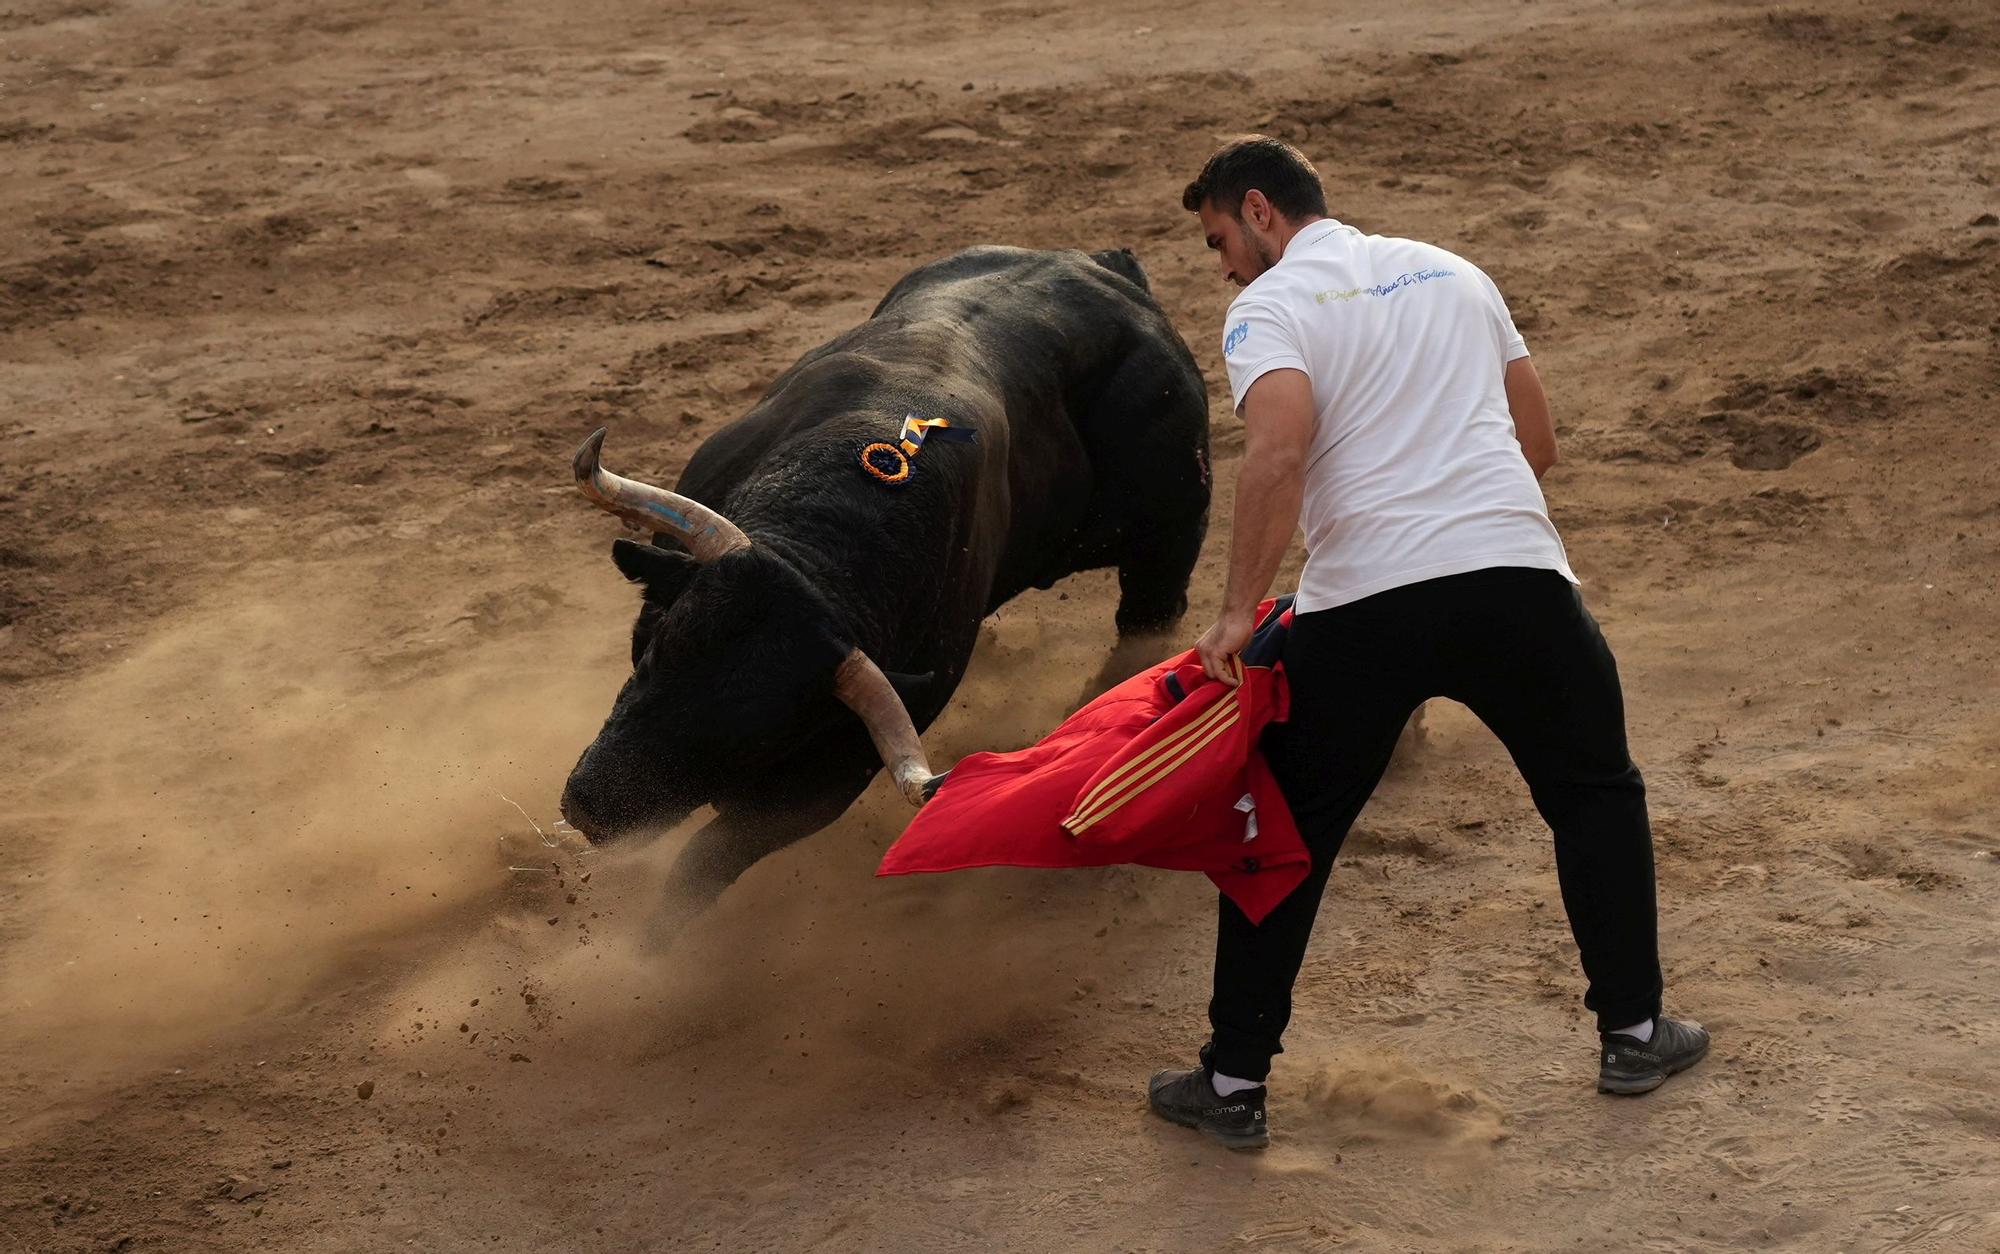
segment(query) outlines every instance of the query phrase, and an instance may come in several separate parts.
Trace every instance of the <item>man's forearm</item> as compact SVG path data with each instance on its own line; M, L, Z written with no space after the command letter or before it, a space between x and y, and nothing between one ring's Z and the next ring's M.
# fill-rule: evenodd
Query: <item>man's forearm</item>
M1266 594L1290 545L1303 495L1303 468L1291 460L1259 460L1246 457L1237 481L1230 561L1223 608L1224 615L1252 615Z

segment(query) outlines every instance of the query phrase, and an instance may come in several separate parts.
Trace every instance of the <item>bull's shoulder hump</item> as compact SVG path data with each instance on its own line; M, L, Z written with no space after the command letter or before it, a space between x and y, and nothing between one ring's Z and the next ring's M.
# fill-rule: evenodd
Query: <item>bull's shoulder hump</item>
M960 316L968 308L982 313L1029 314L1039 318L1065 314L1094 320L1125 315L1147 316L1159 312L1142 267L1130 250L1118 249L1089 253L1077 249L1037 250L991 245L967 249L926 265L905 276L875 308L873 319L899 316L919 320Z
M878 317L913 295L991 275L1017 273L1049 254L1012 246L979 244L920 265L904 275L879 302L872 315Z
M1121 247L1095 251L1088 254L1091 261L1098 266L1120 276L1150 295L1150 283L1149 278L1135 253L1129 248Z

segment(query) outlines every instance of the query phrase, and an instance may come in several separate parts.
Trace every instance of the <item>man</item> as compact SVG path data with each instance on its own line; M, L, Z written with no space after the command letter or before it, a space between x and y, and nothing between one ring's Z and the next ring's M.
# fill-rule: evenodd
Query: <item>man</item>
M1291 719L1267 733L1263 747L1314 860L1307 879L1257 926L1226 898L1221 901L1208 1042L1195 1069L1156 1073L1148 1089L1153 1111L1241 1149L1266 1145L1265 1080L1292 1010L1291 995L1325 885L1341 843L1386 768L1404 723L1423 700L1440 695L1465 703L1507 747L1553 834L1561 889L1601 1035L1599 1091L1645 1093L1705 1055L1709 1036L1699 1025L1662 1017L1652 853L1642 780L1628 755L1621 694L1613 657L1582 602L1537 481L1557 459L1553 424L1535 368L1494 283L1472 263L1430 244L1362 233L1329 217L1319 175L1299 151L1276 139L1252 135L1219 149L1183 193L1229 281L1243 288L1224 321L1223 353L1245 434L1223 611L1197 647L1209 675L1227 679L1298 523L1308 550L1283 660L1291 691Z

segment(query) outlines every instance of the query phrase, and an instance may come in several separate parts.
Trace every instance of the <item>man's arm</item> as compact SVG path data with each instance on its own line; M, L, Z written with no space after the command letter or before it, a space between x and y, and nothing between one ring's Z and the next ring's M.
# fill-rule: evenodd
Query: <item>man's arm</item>
M1232 657L1246 647L1256 627L1255 615L1291 543L1302 501L1305 468L1313 434L1315 411L1310 380L1302 370L1274 369L1258 377L1243 398L1242 410L1246 444L1236 485L1229 570L1221 615L1196 646L1209 677L1236 683Z
M1556 438L1547 399L1532 358L1524 356L1506 364L1504 376L1505 394L1514 423L1517 438L1525 457L1538 480L1558 461Z

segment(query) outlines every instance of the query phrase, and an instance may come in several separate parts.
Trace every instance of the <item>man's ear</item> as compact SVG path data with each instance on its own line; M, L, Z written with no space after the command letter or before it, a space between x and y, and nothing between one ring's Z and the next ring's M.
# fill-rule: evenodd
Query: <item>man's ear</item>
M1257 189L1251 189L1245 193L1238 215L1239 219L1249 221L1260 230L1267 230L1271 225L1273 208L1264 192Z
M613 540L612 555L614 563L627 580L644 585L650 597L668 602L678 596L701 563L691 556L632 541L621 537Z

